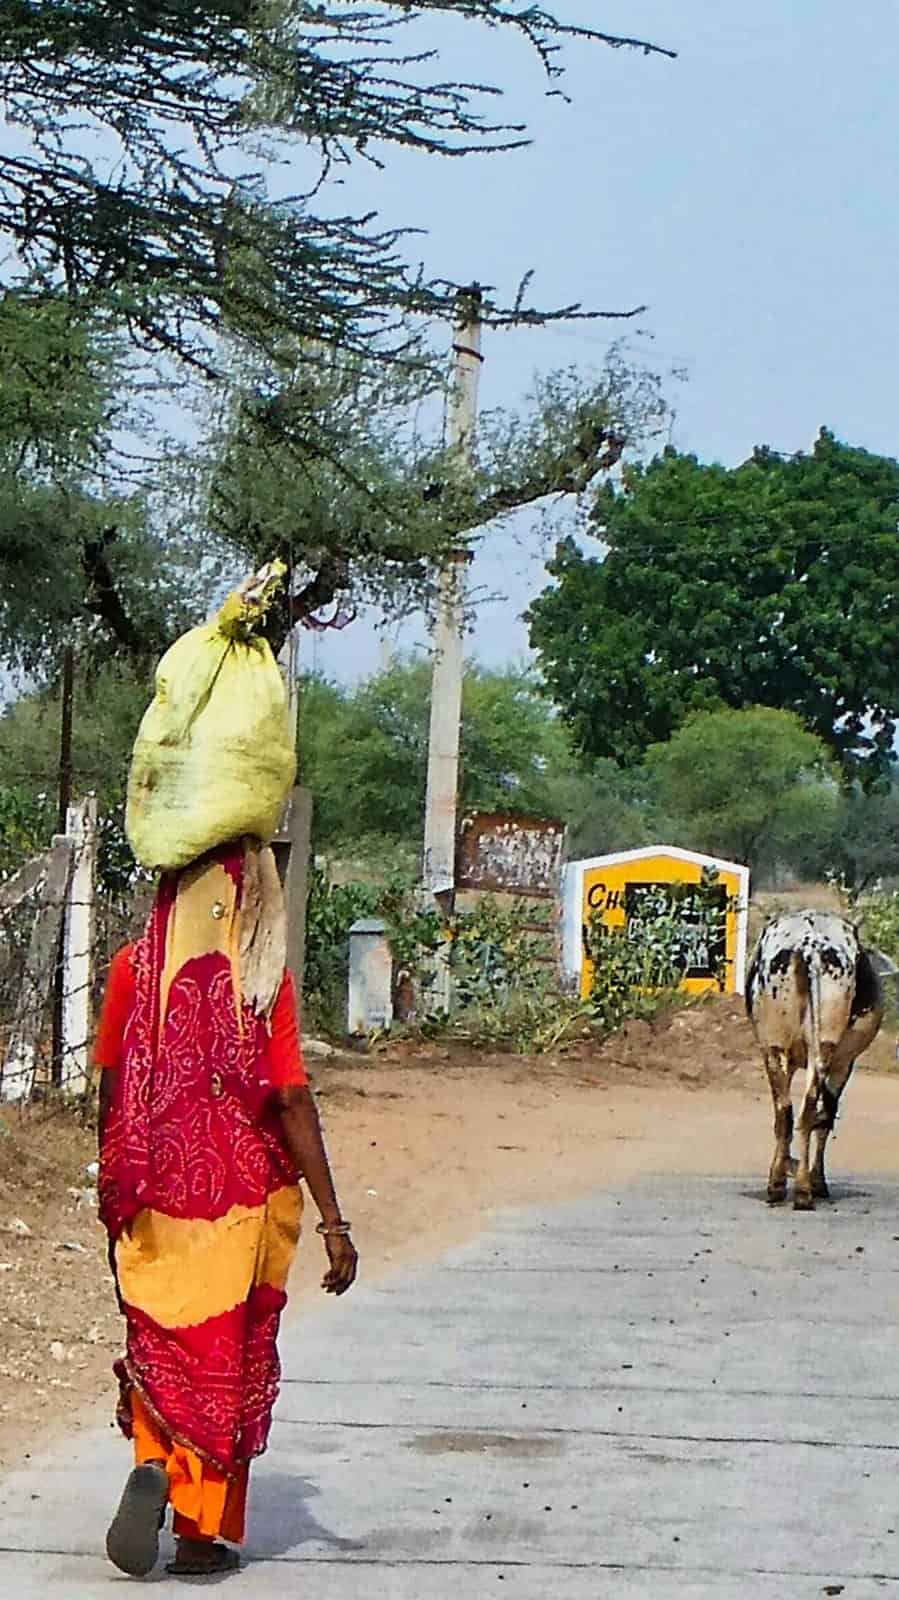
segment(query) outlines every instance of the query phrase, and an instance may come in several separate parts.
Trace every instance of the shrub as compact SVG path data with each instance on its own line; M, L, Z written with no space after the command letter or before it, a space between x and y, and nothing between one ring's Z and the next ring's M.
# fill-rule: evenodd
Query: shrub
M375 885L355 883L333 886L319 869L312 869L310 876L307 900L304 978L304 1015L307 1030L336 1034L344 1032L348 967L348 931L357 919L375 914L378 891Z
M702 885L673 885L666 909L643 917L638 930L610 932L597 917L590 932L595 980L587 1001L561 994L554 959L547 960L546 939L533 931L534 904L522 899L509 906L484 897L473 910L458 913L446 930L436 910L421 908L418 889L401 873L384 884L330 885L320 871L311 879L307 926L306 1004L311 1023L336 1034L344 1033L349 929L359 917L377 915L384 919L394 958L395 987L404 977L412 978L419 998L414 1032L427 1037L450 1037L480 1049L540 1053L561 1044L576 1025L580 1035L605 1037L631 1018L650 1019L675 1001L685 961L682 898L717 892L713 876ZM451 1017L428 1010L428 994L433 956L448 937L456 1005Z
M876 894L867 899L864 906L864 940L899 965L899 892Z
M639 940L630 938L625 930L610 932L598 918L594 920L590 937L590 952L594 967L590 1003L591 1016L597 1028L605 1035L616 1031L627 1020L652 1018L665 1003L669 1004L681 980L676 961L680 929L672 914L644 926Z
M461 1008L485 1004L495 1008L514 996L543 994L548 985L556 989L554 969L547 966L545 949L530 927L533 911L526 900L517 900L508 909L492 898L484 898L473 910L456 915L451 931L451 963L457 1000Z
M416 888L405 874L395 874L382 883L331 884L324 873L314 868L310 878L307 907L304 995L307 1025L335 1035L345 1033L350 929L360 918L378 916L387 923L387 934L394 956L394 986L406 975L418 976L423 968L426 955L439 947L445 937L438 911L421 909Z

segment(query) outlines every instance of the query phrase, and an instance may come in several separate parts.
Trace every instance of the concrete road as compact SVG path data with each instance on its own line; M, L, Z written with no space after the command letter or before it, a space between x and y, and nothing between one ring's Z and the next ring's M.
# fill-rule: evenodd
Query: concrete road
M841 1186L834 1204L806 1217L769 1209L739 1181L650 1182L547 1212L503 1214L477 1243L293 1322L284 1337L285 1383L270 1452L255 1470L247 1566L227 1581L229 1594L263 1600L297 1594L320 1600L557 1600L799 1600L828 1594L863 1600L899 1589L899 1207L894 1186L861 1180ZM0 1596L14 1600L95 1600L126 1583L102 1557L103 1536L128 1466L127 1448L108 1425L80 1438L74 1455L59 1449L0 1485ZM151 1581L160 1600L185 1588L162 1575Z

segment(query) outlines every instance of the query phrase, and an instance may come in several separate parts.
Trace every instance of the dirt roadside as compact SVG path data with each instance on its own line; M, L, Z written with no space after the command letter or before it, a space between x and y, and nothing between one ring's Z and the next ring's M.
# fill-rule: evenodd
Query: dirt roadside
M607 1184L622 1185L649 1173L754 1174L761 1184L770 1154L769 1103L755 1047L738 1002L721 1001L674 1015L655 1027L637 1023L599 1049L585 1046L548 1058L488 1057L406 1046L364 1062L339 1060L316 1070L316 1087L344 1210L352 1218L366 1280L425 1259L478 1233L489 1213L506 1206L551 1204ZM121 1331L105 1263L105 1245L88 1198L86 1167L94 1158L93 1135L60 1112L22 1115L6 1110L0 1116L0 1470L19 1460L50 1430L96 1420L95 1403L112 1400L111 1363L119 1349ZM899 1173L899 1077L873 1072L853 1084L832 1162L833 1171ZM301 1250L293 1284L292 1315L317 1291L323 1257L311 1229Z

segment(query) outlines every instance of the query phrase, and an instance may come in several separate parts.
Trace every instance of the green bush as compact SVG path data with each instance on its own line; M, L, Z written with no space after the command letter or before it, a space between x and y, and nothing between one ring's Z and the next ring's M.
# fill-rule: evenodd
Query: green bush
M589 1010L583 1002L573 1000L548 985L542 991L512 992L494 1002L483 998L461 1009L450 1018L429 1018L431 1036L446 1035L475 1049L524 1054L542 1054L561 1044L577 1023L582 1031L592 1032Z
M637 938L609 930L596 918L590 936L595 981L587 1001L562 994L553 960L547 961L546 940L533 931L534 905L522 899L508 906L486 897L471 911L457 913L447 931L435 909L421 909L418 889L401 874L383 884L330 885L322 872L315 872L310 887L307 928L306 1003L308 1024L338 1035L344 1033L349 931L358 917L378 915L384 919L394 958L395 977L411 976L418 994L418 1016L413 1031L424 1037L450 1037L477 1049L540 1053L562 1044L576 1027L580 1036L607 1037L630 1019L649 1019L676 1001L683 969L683 925L678 910L680 899L717 891L713 874L701 885L672 885L667 910L643 921ZM433 957L448 934L456 1006L450 1017L429 1010L428 993Z
M453 921L450 959L457 1002L462 1009L476 1005L497 1007L509 1001L512 996L539 995L546 989L548 977L555 989L555 974L547 968L540 941L528 926L534 912L527 902L520 899L507 909L491 898L484 898L472 911L458 914Z
M32 857L47 849L57 825L56 804L46 792L35 795L20 786L0 787L0 879L4 880L12 876Z
M386 922L397 981L405 974L416 977L424 971L426 954L437 949L445 936L437 910L422 910L416 889L405 874L395 874L382 883L331 884L324 873L315 868L311 875L307 903L304 997L307 1026L338 1036L345 1033L350 929L361 918L378 916Z
M310 877L307 901L304 978L304 1014L306 1030L337 1034L345 1032L345 1026L349 931L355 920L375 914L378 891L375 885L355 883L333 886L319 869L312 869Z
M630 1019L650 1019L665 1004L671 1002L680 982L677 960L679 929L672 915L649 924L649 936L634 941L624 930L611 933L599 919L594 920L590 937L590 952L593 963L593 981L590 996L590 1013L595 1026L604 1035L614 1032Z
M874 894L864 902L864 940L899 965L899 892Z

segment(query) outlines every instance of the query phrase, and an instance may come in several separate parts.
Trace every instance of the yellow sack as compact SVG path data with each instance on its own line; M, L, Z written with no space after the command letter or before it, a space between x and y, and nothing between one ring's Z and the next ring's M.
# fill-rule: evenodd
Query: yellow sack
M168 651L157 668L155 697L144 716L136 739L128 785L125 829L137 860L151 870L178 870L220 844L250 834L267 843L276 831L296 776L296 751L287 693L282 676L267 641L253 636L253 628L265 613L286 568L273 562L231 595L214 620L183 635Z

